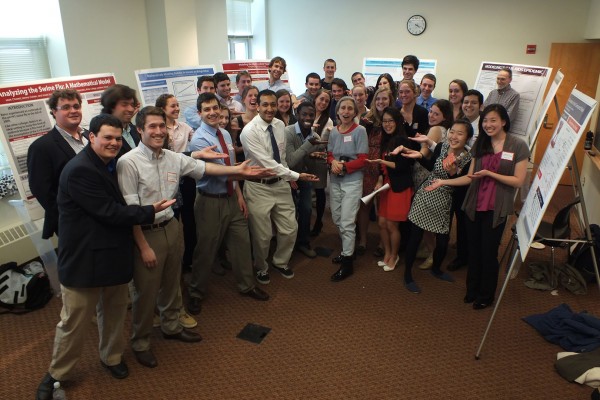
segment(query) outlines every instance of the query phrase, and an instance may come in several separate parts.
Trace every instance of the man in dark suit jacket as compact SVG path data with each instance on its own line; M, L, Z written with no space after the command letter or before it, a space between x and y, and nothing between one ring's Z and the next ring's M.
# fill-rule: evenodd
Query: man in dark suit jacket
M66 165L59 180L58 206L60 219L58 273L61 286L63 305L60 321L57 326L52 360L48 371L38 388L37 399L51 399L54 382L67 379L77 364L92 316L97 312L100 341L99 345L101 364L117 379L128 377L128 368L121 358L126 344L123 332L128 300L128 282L132 279L134 250L133 225L154 223L154 214L168 208L174 201L163 200L148 206L127 206L117 183L115 158L121 148L122 125L118 119L110 115L102 114L93 119L90 124L89 145Z
M120 158L121 156L137 146L140 140L139 135L135 126L131 121L139 106L135 90L125 85L120 84L116 84L106 89L101 96L102 113L110 114L116 117L121 121L123 130L123 136L122 147L116 158Z
M65 165L79 152L83 149L88 142L87 135L80 126L82 118L81 103L81 96L76 90L70 89L54 91L48 101L49 108L56 121L55 127L46 134L33 142L28 149L27 161L29 186L32 193L37 199L46 212L42 234L42 239L47 239L58 233L58 226L59 222L57 200L59 177Z

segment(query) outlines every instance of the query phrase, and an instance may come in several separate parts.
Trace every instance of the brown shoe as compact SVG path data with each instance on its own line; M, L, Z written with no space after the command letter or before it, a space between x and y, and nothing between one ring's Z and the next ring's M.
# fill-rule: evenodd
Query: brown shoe
M189 343L198 342L202 340L202 337L197 333L186 329L182 329L181 331L175 334L170 335L163 333L163 338L171 340L177 340L182 342Z
M149 368L154 368L158 365L155 357L151 350L147 350L145 351L133 351L137 361L142 365Z

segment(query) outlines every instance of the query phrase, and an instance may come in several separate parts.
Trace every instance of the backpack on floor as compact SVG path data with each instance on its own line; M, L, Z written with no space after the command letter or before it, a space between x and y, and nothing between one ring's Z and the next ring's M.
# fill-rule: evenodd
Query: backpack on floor
M0 265L0 306L8 310L0 312L1 313L26 313L41 308L47 304L52 297L52 288L51 290L49 279L42 266L39 262L33 262L24 267L19 267L14 261L6 264Z

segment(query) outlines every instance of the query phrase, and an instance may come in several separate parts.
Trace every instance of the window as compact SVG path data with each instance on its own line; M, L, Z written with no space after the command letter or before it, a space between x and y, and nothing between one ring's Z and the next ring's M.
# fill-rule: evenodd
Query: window
M35 38L0 38L0 84L4 84L13 83L21 81L29 81L50 78L51 74L47 53L47 46L45 37L39 37Z
M251 45L253 36L252 32L251 13L252 0L227 0L227 11L229 50L230 59L234 60L239 59L248 59L252 58L252 49Z

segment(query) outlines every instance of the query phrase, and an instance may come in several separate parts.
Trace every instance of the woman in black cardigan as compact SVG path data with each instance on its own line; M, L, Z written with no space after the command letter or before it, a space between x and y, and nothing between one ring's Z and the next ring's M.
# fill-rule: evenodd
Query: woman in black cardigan
M412 168L413 160L399 155L390 154L392 150L399 146L409 147L413 146L406 136L403 126L403 119L399 110L393 107L389 107L383 110L382 119L383 133L381 143L380 158L368 161L380 164L380 174L374 190L380 189L384 184L389 184L391 188L383 192L379 196L378 221L380 229L381 241L385 252L383 260L377 263L386 271L393 271L399 259L398 255L400 243L400 236L399 223L407 226L407 219L413 193ZM406 240L406 230L403 230L404 239Z

